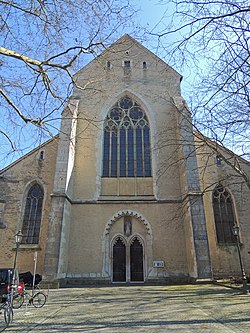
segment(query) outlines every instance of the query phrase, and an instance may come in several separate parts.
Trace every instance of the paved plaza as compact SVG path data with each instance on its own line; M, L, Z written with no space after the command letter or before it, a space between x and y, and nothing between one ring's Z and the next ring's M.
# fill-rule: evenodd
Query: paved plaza
M30 306L24 306L14 312L14 321L4 332L22 333L31 332L50 333L57 332L126 333L130 332L149 333L173 332L180 333L200 332L205 333L243 333L250 332L250 296L241 294L239 290L210 284L206 285L153 286L102 287L63 289L54 289L49 291L47 303L43 308L37 309ZM1 313L1 329L4 330L3 317Z

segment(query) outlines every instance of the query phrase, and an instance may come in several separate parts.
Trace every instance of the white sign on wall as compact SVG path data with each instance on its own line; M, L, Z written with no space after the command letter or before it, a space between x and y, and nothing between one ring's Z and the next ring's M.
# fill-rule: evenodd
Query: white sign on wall
M164 267L164 261L157 260L159 261L153 261L153 267L160 268Z

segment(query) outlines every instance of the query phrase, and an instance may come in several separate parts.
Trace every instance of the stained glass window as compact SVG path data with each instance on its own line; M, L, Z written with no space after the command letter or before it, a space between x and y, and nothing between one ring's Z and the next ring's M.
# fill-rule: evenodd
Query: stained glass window
M43 199L44 195L43 190L40 185L36 184L30 188L27 196L24 214L22 230L23 237L22 238L22 243L27 244L38 244L39 240L40 228L42 213L42 207Z
M218 185L213 193L213 206L215 223L216 229L217 239L218 243L232 243L236 242L236 239L232 232L233 225L235 224L235 217L232 199L228 191L222 186Z
M118 101L109 112L105 121L104 132L103 167L103 177L151 177L151 161L150 138L150 132L149 123L145 113L139 105L129 97L125 96Z

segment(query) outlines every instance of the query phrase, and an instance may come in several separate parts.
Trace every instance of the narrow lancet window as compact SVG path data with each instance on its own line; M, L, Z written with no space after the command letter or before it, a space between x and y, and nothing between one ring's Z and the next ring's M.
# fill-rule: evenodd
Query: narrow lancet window
M38 244L39 242L40 227L41 223L42 211L42 207L44 194L43 190L40 185L36 184L30 188L26 200L24 215L23 220L22 233L23 235L22 239L22 243L27 244Z
M227 190L223 186L219 185L215 189L213 193L213 205L215 225L216 229L217 239L218 243L233 243L236 241L235 237L232 232L233 230L233 226L235 223L235 217L234 208L231 196Z

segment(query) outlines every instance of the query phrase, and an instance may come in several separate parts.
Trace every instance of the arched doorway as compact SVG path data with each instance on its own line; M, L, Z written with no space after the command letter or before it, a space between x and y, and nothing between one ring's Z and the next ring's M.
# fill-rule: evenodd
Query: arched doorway
M149 276L152 276L152 229L150 224L145 217L135 211L127 210L119 211L108 220L104 229L102 245L103 259L103 265L102 276L112 282L133 283L138 283L145 282ZM122 270L122 265L119 267L119 262L124 264L126 271L126 276L124 279L124 270ZM134 253L138 260L136 265L134 265L136 259L133 257ZM133 268L131 266L131 255L132 257ZM125 261L124 259L124 247L125 249ZM122 243L119 241L117 245L116 242L120 239ZM131 271L133 272L132 277L131 276ZM122 281L118 281L119 278Z
M130 237L130 241L120 236L118 236L113 243L112 250L113 250L112 263L113 273L112 282L144 282L144 249L142 241L138 236Z

